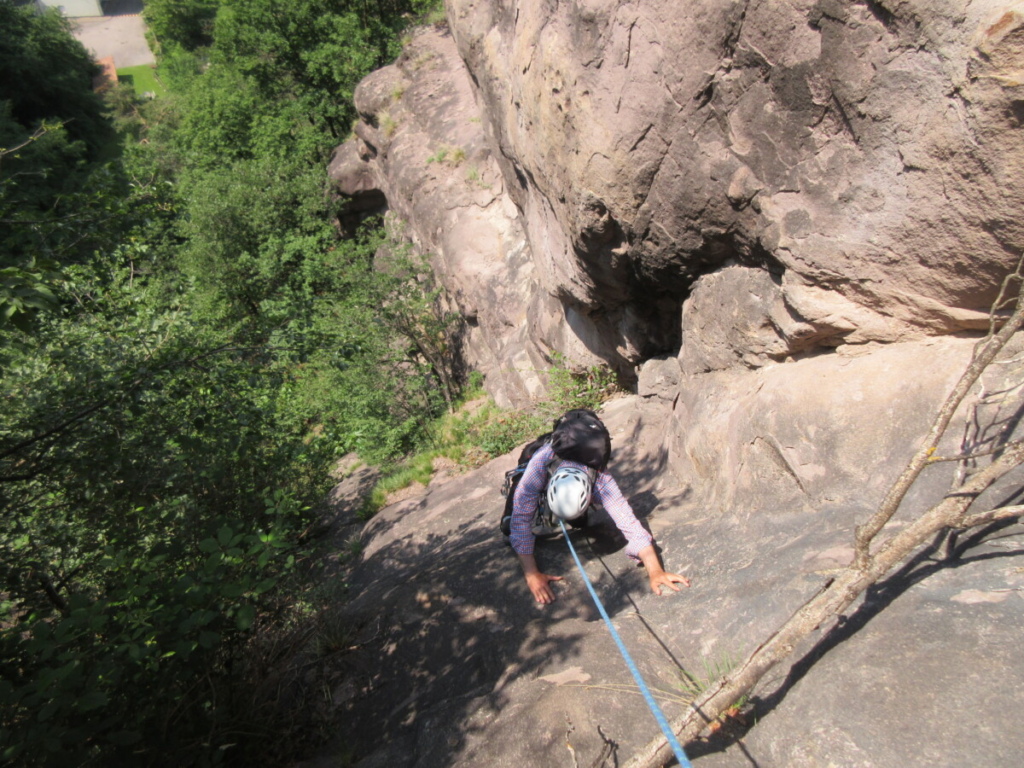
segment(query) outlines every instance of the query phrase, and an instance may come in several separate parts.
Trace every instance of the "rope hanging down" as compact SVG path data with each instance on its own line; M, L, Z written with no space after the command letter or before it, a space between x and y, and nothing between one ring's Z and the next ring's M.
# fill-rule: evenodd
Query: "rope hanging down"
M681 768L692 768L691 764L668 723L667 719L651 693L621 638L615 628L583 567L579 557L570 539L564 522L559 520L563 536L588 589L592 598L618 647L621 654L626 664L634 678L647 704L659 725Z

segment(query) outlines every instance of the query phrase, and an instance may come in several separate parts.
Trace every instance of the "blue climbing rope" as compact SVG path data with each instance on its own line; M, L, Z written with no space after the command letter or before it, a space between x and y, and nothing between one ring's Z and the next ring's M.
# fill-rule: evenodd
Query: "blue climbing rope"
M672 749L681 768L693 768L671 728L664 714L651 693L621 638L615 628L583 567L579 557L569 537L564 521L558 520L566 542L593 600L613 637L626 664L638 685L639 689Z

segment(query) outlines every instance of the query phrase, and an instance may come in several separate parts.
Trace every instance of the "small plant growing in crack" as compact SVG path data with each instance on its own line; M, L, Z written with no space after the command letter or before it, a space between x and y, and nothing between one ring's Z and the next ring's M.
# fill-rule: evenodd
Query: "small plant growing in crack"
M427 158L427 163L445 163L456 167L462 164L466 159L467 155L465 149L458 147L442 146L431 156Z
M691 702L705 693L713 683L726 676L738 666L738 660L727 651L723 651L713 658L705 656L701 660L701 669L697 671L680 670L680 678L678 686L687 702ZM742 712L749 700L749 696L744 694L728 707L709 728L711 732L717 731L729 720L734 720L744 724Z
M391 139L397 130L398 125L397 121L393 118L389 112L381 112L379 116L379 122L380 128L383 132L386 138Z

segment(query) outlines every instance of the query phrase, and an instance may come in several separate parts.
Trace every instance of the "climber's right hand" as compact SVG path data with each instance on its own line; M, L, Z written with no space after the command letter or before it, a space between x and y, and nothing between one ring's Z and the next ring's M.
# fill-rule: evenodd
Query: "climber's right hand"
M536 601L542 604L548 604L554 602L556 598L554 591L550 587L549 582L562 580L562 577L548 575L537 571L537 572L526 574L526 579L528 586Z
M538 603L547 604L554 602L556 598L549 582L562 580L562 577L548 575L540 572L533 554L519 555L520 563L529 588L535 599Z

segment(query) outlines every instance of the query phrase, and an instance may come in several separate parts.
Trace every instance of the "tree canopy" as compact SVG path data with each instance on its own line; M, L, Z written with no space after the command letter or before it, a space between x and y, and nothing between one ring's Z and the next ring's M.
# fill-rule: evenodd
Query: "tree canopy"
M160 75L170 95L143 103L122 86L101 99L90 90L95 67L57 13L36 14L0 0L0 246L0 373L5 401L0 416L0 750L5 760L30 765L258 763L273 757L272 732L239 740L254 715L247 708L245 661L256 628L285 627L300 611L302 540L336 457L353 450L379 462L407 452L451 394L452 378L439 370L436 349L448 321L429 291L423 291L424 266L396 251L406 268L373 269L385 232L371 221L357 237L342 238L326 176L326 156L352 118L351 93L360 78L394 54L410 3L303 0L282 5L261 0L151 0L145 13L161 49ZM433 347L415 335L428 327Z
M23 324L37 310L55 305L54 284L60 263L79 260L93 249L107 244L121 191L118 173L104 167L103 160L109 156L114 134L104 103L91 89L92 78L99 70L85 49L71 35L67 20L55 9L39 14L6 1L0 3L0 66L4 75L0 80L0 319Z

